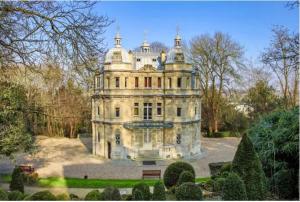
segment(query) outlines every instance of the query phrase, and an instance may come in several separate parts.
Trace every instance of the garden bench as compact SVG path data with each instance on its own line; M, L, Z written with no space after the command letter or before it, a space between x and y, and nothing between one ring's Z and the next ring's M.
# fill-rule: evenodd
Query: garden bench
M160 180L161 178L161 170L143 170L142 173L142 178L144 179L146 177L159 177Z
M19 167L22 171L23 173L30 174L34 173L35 170L32 166L28 165L19 165Z

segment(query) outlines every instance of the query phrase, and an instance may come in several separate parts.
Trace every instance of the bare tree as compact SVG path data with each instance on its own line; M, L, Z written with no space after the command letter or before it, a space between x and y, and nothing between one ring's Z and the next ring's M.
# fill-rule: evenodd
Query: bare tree
M296 1L290 1L286 3L286 7L290 8L288 9L293 9L298 8L300 3L299 0L294 0Z
M232 40L228 35L218 32L214 36L204 35L194 38L191 42L191 54L194 65L200 73L200 82L203 98L203 107L202 107L204 115L207 119L206 122L209 132L218 132L218 127L220 115L220 108L224 93L229 90L234 80L240 78L236 71L238 67L242 66L241 62L243 53L241 46Z
M273 71L277 78L279 82L282 95L285 107L293 106L297 105L298 100L299 70L299 34L290 33L288 29L284 27L280 26L276 26L273 30L274 35L272 40L269 46L262 55L261 59L263 63L269 67Z
M58 61L66 67L72 67L76 69L82 66L91 70L93 70L94 63L90 63L105 52L103 41L103 34L106 28L111 22L107 17L95 15L92 10L96 4L95 2L79 1L62 2L56 1L0 1L0 68L7 68L13 65L22 66L33 66L37 67L50 57Z
M163 43L158 41L155 41L150 43L150 47L153 52L160 52L164 50L166 52L170 51L169 50L169 47L167 46ZM141 49L141 47L138 47L134 48L134 51L140 51Z

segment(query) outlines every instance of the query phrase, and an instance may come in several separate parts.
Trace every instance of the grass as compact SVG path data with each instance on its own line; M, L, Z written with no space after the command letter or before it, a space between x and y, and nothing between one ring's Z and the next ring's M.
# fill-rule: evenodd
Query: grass
M157 180L158 179L103 179L91 179L71 178L49 177L47 178L40 178L37 183L37 186L42 187L55 187L66 188L64 187L71 188L104 188L108 186L114 186L118 188L131 188L136 184L142 182L143 182L149 185L149 186L153 186ZM11 180L11 176L9 175L2 175L1 178L3 182L9 183ZM208 177L204 178L196 178L196 183L205 182L210 178Z

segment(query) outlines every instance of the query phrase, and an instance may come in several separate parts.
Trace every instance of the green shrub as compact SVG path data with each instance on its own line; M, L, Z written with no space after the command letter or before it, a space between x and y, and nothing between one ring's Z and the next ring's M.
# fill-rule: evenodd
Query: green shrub
M202 191L200 187L195 184L191 182L186 182L188 183L184 183L177 187L176 190L175 195L177 200L202 200Z
M103 200L112 201L116 201L121 200L121 196L119 190L117 188L110 186L111 187L106 187L103 192L102 194Z
M134 196L133 192L136 190L139 190L142 194L144 200L150 200L151 198L151 194L150 189L148 185L142 182L143 183L139 183L134 186L132 190L132 196L133 194Z
M297 182L297 179L294 178L295 174L294 176L293 170L281 170L274 174L272 185L273 184L275 184L275 191L280 199L294 199L295 181Z
M0 188L0 199L1 201L5 201L8 200L8 196L6 192Z
M89 201L95 201L102 200L102 194L98 191L100 190L94 190L90 192L85 196L84 200Z
M145 200L143 195L141 191L137 189L133 191L132 194L132 200L135 201L141 201Z
M24 194L22 192L18 191L12 191L8 193L8 200L13 201L23 200L24 196Z
M191 172L187 171L183 171L179 176L179 178L177 184L178 185L180 185L186 182L190 182L195 183L195 177Z
M61 193L63 194L59 194L56 196L56 200L61 201L70 201L71 199L69 195L65 193Z
M79 197L76 195L72 193L70 194L69 195L70 200L79 200Z
M166 200L165 186L164 185L161 181L159 181L155 183L154 186L153 192L152 199L156 201L161 201Z
M193 167L189 164L185 162L177 162L170 164L165 171L163 177L164 183L165 185L168 189L173 186L176 185L178 180L181 173L181 172L185 171L189 171L190 172L195 176L195 172Z
M222 177L218 178L215 178L213 181L213 191L216 192L221 192L222 190L222 188L224 184L225 180L225 178L221 178Z
M23 175L22 171L19 167L15 167L12 174L12 178L10 184L10 190L12 191L16 190L21 192L24 193L24 188Z
M129 201L133 200L133 198L132 194L128 194L127 196L126 194L122 200Z
M30 201L31 199L31 195L30 194L26 194L25 192L23 199L23 201Z
M205 182L202 184L202 188L208 191L213 192L213 186L214 180L210 179L209 180Z
M241 177L244 182L246 187L247 199L250 200L265 200L266 184L266 179L263 171L262 166L257 154L254 149L251 141L248 136L244 134L240 143L237 150L232 163L232 171L236 173Z
M46 190L47 191L42 191L35 193L32 195L31 195L29 199L33 201L52 201L56 200L56 197L50 192Z
M228 176L225 180L222 191L222 200L228 200L232 201L239 200L247 200L246 190L245 185L241 178L236 174L234 173L232 173L228 175Z

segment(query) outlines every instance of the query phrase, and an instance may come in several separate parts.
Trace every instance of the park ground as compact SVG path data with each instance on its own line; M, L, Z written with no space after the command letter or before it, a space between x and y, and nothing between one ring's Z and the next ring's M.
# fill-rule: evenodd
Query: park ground
M167 166L176 160L171 160L157 161L157 165L153 166L143 166L142 162L127 160L106 160L102 158L91 155L91 138L85 138L72 139L64 138L51 138L43 136L38 136L36 140L37 146L37 152L31 155L25 154L20 154L15 157L15 161L8 158L4 158L0 159L1 168L0 169L0 174L7 173L11 173L15 163L18 164L28 164L34 167L41 178L54 177L83 178L86 174L89 178L104 179L141 179L142 170L149 169L161 169L163 173ZM229 137L223 138L207 138L201 137L202 153L197 159L189 160L187 161L192 164L196 172L196 177L201 178L210 176L210 172L208 164L212 162L218 162L231 161L233 158L240 138Z

